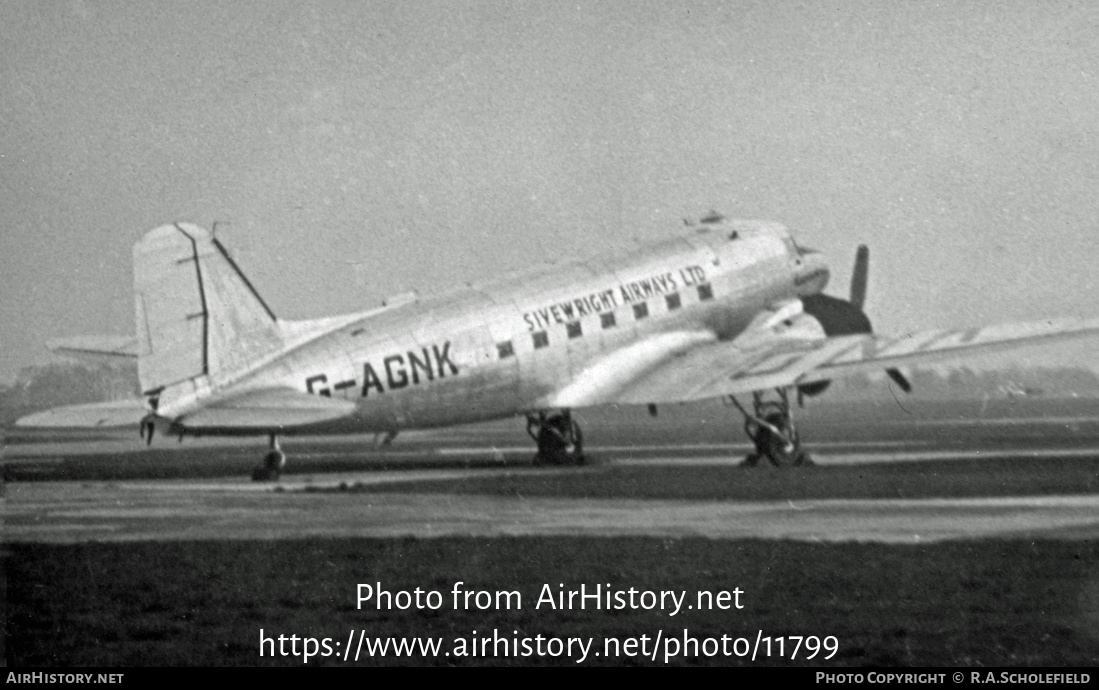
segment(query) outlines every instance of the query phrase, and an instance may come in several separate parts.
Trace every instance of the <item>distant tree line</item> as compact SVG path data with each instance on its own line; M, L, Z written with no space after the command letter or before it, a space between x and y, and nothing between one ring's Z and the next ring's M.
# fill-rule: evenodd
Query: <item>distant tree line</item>
M91 365L65 361L22 369L14 384L0 387L0 427L8 428L21 416L45 409L66 405L131 398L140 396L136 365Z

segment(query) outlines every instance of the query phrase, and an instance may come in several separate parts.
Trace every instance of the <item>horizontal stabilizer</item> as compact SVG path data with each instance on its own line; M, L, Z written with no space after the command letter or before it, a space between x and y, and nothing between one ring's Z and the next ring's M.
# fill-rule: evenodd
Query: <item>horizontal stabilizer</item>
M86 360L101 362L120 362L137 358L137 339L132 336L104 335L88 335L53 339L46 342L46 347L54 353Z
M211 402L192 414L185 415L175 421L188 429L197 430L277 430L332 421L351 416L355 409L355 404L350 401L303 393L289 388L273 388L250 391L221 400Z
M137 427L140 422L149 412L145 400L137 399L126 400L67 406L56 408L22 417L16 421L16 427L41 428L113 428L130 426Z

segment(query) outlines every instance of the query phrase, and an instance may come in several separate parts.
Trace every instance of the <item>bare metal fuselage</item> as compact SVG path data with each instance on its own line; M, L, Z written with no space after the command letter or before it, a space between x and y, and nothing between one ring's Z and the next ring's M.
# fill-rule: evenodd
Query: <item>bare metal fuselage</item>
M342 322L337 328L308 339L228 385L238 390L285 386L317 395L354 401L357 410L351 419L293 430L297 433L349 431L373 432L452 425L500 418L540 409L583 405L585 378L605 377L601 384L613 384L617 354L634 344L689 342L702 338L725 340L736 337L763 308L804 294L807 280L819 292L828 276L823 264L810 266L781 225L755 222L719 225L622 255L581 260L418 301ZM628 358L631 380L646 360L635 355Z

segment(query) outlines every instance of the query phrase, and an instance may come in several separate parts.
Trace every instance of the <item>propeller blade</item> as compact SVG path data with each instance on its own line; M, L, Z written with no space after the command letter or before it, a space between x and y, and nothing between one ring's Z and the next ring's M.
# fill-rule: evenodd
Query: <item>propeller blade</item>
M905 393L909 393L913 390L911 384L899 369L894 368L885 369L887 374Z
M850 302L856 307L861 310L865 301L867 289L868 275L868 265L869 251L867 245L859 245L856 255L855 264L852 276L850 296Z

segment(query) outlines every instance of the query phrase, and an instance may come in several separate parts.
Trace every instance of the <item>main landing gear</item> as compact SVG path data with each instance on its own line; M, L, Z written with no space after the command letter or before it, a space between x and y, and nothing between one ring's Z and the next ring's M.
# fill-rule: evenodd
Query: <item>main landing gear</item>
M533 460L533 465L551 464L555 465L584 464L582 432L577 422L573 420L568 408L557 412L540 411L537 416L527 414L527 432L537 444L537 451Z
M253 481L278 481L280 473L286 463L286 457L279 447L278 437L274 434L269 435L269 450L265 455L261 466L255 468L252 475Z
M728 397L744 416L745 420L744 426L745 432L755 445L755 449L743 461L742 466L755 467L764 457L777 467L811 465L812 461L809 455L801 446L790 401L790 388L777 388L778 400L765 400L762 393L758 392L753 393L753 412L749 413L734 396Z

